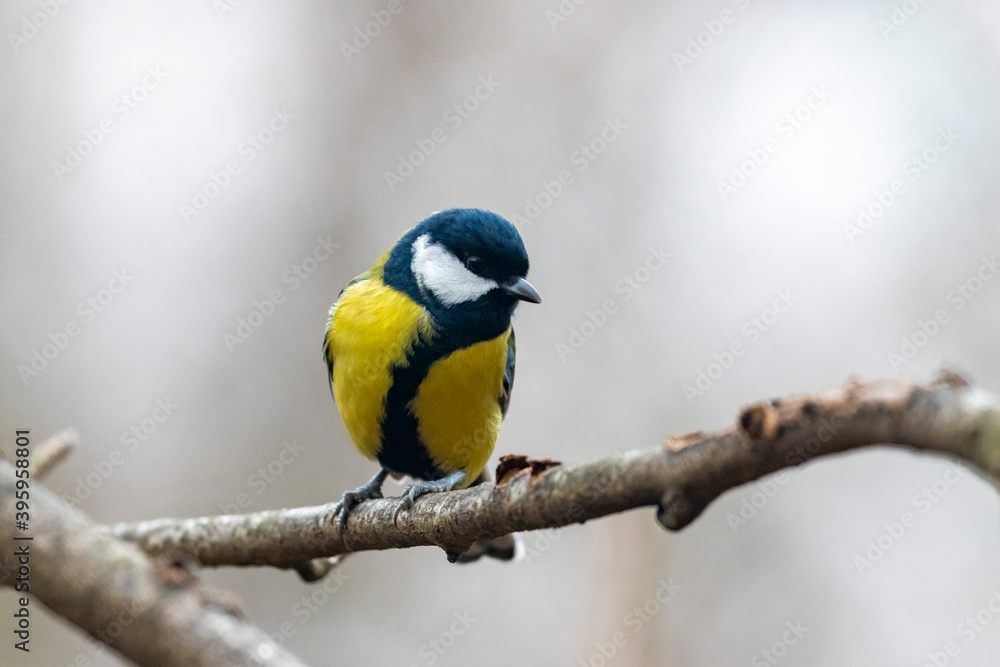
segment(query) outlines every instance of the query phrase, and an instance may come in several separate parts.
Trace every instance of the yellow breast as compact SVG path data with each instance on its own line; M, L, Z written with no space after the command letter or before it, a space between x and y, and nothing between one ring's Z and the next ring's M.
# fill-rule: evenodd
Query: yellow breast
M380 426L387 394L392 382L392 369L405 363L406 357L417 342L429 340L432 332L429 316L426 310L401 293L385 285L379 279L366 279L349 286L337 301L327 333L327 344L334 359L333 376L334 397L344 424L359 450L368 458L376 460L380 445Z
M493 451L502 419L499 403L507 354L508 331L498 337L457 351L431 365L411 404L411 410L417 419L420 438L437 467L444 472L466 471L466 485L470 484L486 465Z

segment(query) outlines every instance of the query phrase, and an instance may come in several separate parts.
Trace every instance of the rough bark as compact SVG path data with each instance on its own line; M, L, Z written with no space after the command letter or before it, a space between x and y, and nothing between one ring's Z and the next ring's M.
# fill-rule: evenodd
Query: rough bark
M295 657L275 646L264 632L247 623L218 596L201 587L184 565L163 557L152 559L135 546L118 540L108 531L96 526L40 484L32 480L28 492L29 513L28 530L16 528L17 472L9 462L0 461L0 560L0 582L11 587L28 583L28 612L35 613L39 602L139 664L177 667L257 665L289 667L303 665Z
M892 381L863 384L853 381L822 394L759 403L743 409L735 425L713 433L695 433L670 439L661 447L616 454L595 462L569 467L514 456L497 475L499 484L425 496L393 523L396 499L369 500L354 509L342 535L334 518L338 504L192 519L162 519L112 526L109 531L153 554L186 554L205 565L299 567L307 560L359 551L437 545L453 559L475 541L516 532L563 526L645 506L656 506L659 524L674 531L689 525L719 494L768 474L820 457L874 445L894 445L954 457L996 480L1000 471L1000 401L949 371L928 386Z

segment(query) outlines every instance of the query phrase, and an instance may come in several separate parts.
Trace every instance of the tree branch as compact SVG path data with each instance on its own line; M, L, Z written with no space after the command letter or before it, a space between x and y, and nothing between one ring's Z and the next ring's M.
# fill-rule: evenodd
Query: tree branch
M112 526L111 532L153 554L188 554L205 565L272 566L291 569L307 560L358 551L438 545L453 559L475 541L516 532L563 526L645 506L658 506L657 521L667 529L678 530L689 524L721 493L778 470L831 454L873 445L894 445L954 456L997 479L1000 472L1000 402L949 371L927 386L894 381L861 384L853 381L819 395L758 403L742 410L737 424L712 434L695 433L671 439L661 447L618 454L584 465L547 467L522 459L523 471L498 476L498 486L486 484L469 489L425 496L393 524L394 499L366 501L353 510L343 535L334 520L337 504L193 519L162 519Z
M274 645L265 633L243 621L199 586L183 566L166 560L152 561L133 545L122 542L96 526L38 483L32 482L28 491L30 529L15 531L17 478L14 466L0 461L0 561L0 581L44 605L139 664L173 666L234 666L258 665L291 667L303 665L297 659ZM26 605L30 619L34 611Z
M53 468L70 454L79 444L79 433L73 429L65 429L33 448L30 458L29 469L31 478L37 479L44 478Z

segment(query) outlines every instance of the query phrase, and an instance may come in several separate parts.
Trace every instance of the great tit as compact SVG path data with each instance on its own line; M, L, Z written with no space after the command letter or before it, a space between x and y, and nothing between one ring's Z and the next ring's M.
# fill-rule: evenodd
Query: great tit
M381 486L389 474L423 480L408 487L399 501L394 518L424 494L464 488L489 477L485 470L508 408L515 370L515 339L511 319L518 302L540 303L539 293L525 279L530 265L523 242L516 228L500 215L480 209L452 209L432 214L403 235L372 267L346 284L331 309L322 346L332 392L344 424L359 451L382 467L368 483L344 494L337 520L343 528L351 509L361 501L382 497Z

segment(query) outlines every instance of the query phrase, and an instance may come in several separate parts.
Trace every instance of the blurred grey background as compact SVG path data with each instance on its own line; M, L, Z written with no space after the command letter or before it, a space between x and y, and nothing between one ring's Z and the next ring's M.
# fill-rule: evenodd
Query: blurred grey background
M319 348L328 308L344 282L363 270L407 228L435 210L464 205L493 209L519 224L544 304L519 309L517 389L496 451L577 462L732 423L739 406L758 399L825 388L850 378L929 377L943 365L955 366L992 391L1000 391L1000 280L997 275L1000 145L1000 4L981 1L626 2L272 2L227 0L145 3L8 0L0 9L0 285L0 444L9 451L15 428L30 428L36 442L69 425L79 429L83 444L47 483L100 522L325 503L367 479L375 467L354 451L330 397ZM647 509L551 533L526 534L527 557L519 563L452 566L433 548L351 557L324 588L302 584L293 573L261 569L206 570L205 579L244 598L250 618L312 665L987 665L1000 652L1000 593L1000 503L989 485L942 460L895 450L870 450L810 464L728 494L679 535L663 533ZM38 665L121 665L58 618L39 614L27 657L0 624L0 663Z

